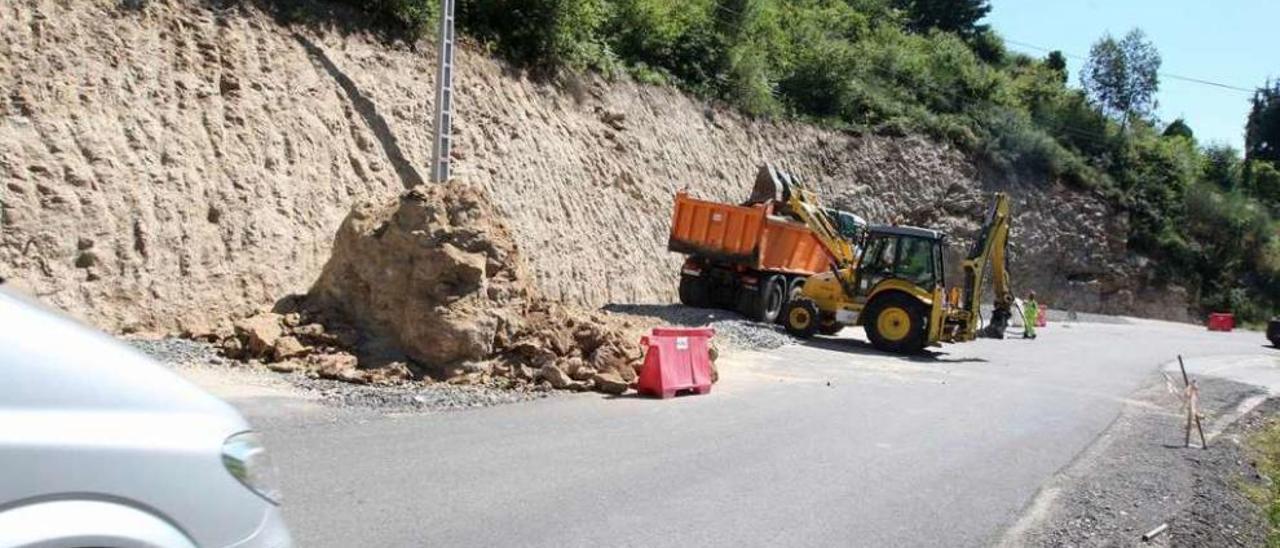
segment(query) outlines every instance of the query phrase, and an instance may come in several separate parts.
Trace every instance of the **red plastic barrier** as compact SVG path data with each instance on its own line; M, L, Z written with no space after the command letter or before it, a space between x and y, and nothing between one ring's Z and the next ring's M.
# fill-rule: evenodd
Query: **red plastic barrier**
M638 392L665 398L673 397L679 390L692 390L699 394L708 394L711 388L711 367L708 349L708 341L714 334L714 328L686 328L656 327L649 336L642 337L641 346L645 347L645 359L635 386Z
M1235 326L1234 317L1232 313L1210 313L1208 321L1208 329L1211 331L1220 331L1229 332L1233 330Z
M1037 313L1036 323L1036 327L1044 327L1047 325L1046 308L1038 308Z

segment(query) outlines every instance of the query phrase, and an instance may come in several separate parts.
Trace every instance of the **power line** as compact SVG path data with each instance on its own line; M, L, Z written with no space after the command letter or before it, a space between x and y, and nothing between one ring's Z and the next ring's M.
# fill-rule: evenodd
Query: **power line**
M1191 77L1165 72L1158 72L1159 75L1170 79L1183 81L1253 94L1255 90L1238 86L1216 82L1205 79ZM1005 42L1013 45L1045 52L1058 51L1067 57L1078 60L1087 61L1087 57L1082 56L1075 54L1063 52L1059 50L1006 38Z

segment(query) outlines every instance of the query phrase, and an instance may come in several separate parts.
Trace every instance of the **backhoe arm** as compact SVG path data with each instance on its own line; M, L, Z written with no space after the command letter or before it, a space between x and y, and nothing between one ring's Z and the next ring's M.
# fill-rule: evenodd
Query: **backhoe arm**
M840 235L835 225L823 210L819 199L797 180L784 173L779 172L771 165L767 166L775 179L782 184L789 209L796 214L815 235L833 259L838 270L844 270L855 265L857 260L852 243Z
M965 281L960 313L960 329L958 335L959 340L971 340L977 336L981 301L988 266L990 266L995 308L990 325L984 330L984 335L1001 338L1011 313L1010 309L1013 302L1013 294L1007 268L1007 250L1010 227L1010 200L1005 193L997 193L982 227L967 258L962 263Z

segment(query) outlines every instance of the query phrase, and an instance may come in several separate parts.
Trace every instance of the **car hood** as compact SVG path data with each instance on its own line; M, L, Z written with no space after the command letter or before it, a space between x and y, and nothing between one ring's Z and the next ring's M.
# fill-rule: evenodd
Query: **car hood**
M227 404L180 377L136 350L98 331L12 293L0 290L0 368L5 382L0 382L0 407L11 409L99 409L113 411L159 411L173 413L213 414L248 428L242 417Z

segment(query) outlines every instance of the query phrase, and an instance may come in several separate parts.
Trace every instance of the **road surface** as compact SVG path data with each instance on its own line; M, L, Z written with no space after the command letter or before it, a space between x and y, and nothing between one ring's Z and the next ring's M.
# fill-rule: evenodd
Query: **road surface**
M1099 436L1118 415L1127 395L1159 378L1160 367L1176 357L1277 355L1257 332L1210 333L1193 326L1137 321L1131 324L1059 324L1042 330L1038 340L983 341L945 347L930 357L908 359L881 354L849 336L759 353L739 353L722 360L722 380L710 394L665 401L583 394L462 412L391 416L329 408L274 392L228 395L265 434L283 477L286 516L300 546L666 546L687 545L976 546L992 544L1017 519L1040 487Z

